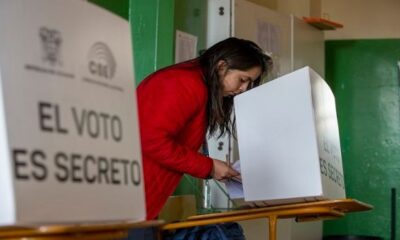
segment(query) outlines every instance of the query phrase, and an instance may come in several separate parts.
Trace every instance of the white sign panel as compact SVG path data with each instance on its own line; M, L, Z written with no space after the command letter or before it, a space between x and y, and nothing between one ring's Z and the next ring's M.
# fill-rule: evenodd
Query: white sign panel
M235 99L235 111L236 117L241 169L245 201L260 201L265 204L276 204L326 199L345 198L345 193L339 135L334 97L329 87L324 80L309 67L305 67L239 95Z
M176 32L175 61L177 63L183 62L192 59L196 57L197 39L197 37L188 33L177 30Z
M145 210L141 156L133 69L130 27L128 22L98 7L83 1L42 0L33 1L13 0L0 2L0 209L0 225L84 221L121 220L145 220Z

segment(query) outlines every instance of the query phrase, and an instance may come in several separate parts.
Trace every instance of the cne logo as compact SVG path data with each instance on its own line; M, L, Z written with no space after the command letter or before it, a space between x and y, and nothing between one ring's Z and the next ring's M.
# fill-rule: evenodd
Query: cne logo
M107 79L112 79L115 73L116 69L116 62L114 57L110 49L105 43L101 42L97 42L90 48L88 56L89 63L88 61L88 69L91 74L100 77Z
M39 36L41 40L42 52L42 59L43 61L48 63L52 66L61 65L61 49L62 39L61 34L58 30L46 28L47 27L41 27L39 30Z

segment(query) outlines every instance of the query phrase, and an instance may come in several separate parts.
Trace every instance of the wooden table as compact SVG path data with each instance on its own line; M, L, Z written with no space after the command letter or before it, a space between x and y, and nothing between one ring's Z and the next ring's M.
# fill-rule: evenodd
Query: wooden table
M96 240L101 240L122 239L127 237L129 230L134 228L157 227L163 224L165 222L160 220L153 221L133 222L128 221L88 223L53 225L13 227L0 227L0 239L14 240L18 239L31 240L56 240L76 239L81 240L85 239Z
M230 222L262 218L269 218L269 240L276 240L277 219L282 218L295 218L299 221L309 221L330 219L343 217L346 213L362 211L366 211L372 209L371 205L352 199L340 199L338 200L330 200L302 203L282 205L269 207L251 209L228 211L228 212L208 214L193 216L182 222L166 224L161 227L162 230L171 230L190 227L226 222Z

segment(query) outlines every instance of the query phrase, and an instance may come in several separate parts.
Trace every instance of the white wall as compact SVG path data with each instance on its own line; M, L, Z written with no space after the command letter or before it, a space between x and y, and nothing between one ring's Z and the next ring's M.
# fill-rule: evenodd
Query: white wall
M279 0L277 6L277 11L281 13L289 15L292 14L300 18L304 16L309 16L310 14L310 0Z
M307 16L322 17L335 22L343 24L343 28L332 31L324 31L325 39L369 39L392 38L400 38L400 0L278 0L276 8L277 11L284 14L293 14L300 18ZM317 13L320 9L320 14Z
M333 31L325 31L325 39L359 39L382 38L400 38L400 0L322 0L322 16L344 25L344 28Z

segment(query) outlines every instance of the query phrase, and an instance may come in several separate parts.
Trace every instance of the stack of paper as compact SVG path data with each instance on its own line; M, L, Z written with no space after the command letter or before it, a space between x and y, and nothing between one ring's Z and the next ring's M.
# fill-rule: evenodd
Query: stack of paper
M243 186L241 180L236 179L232 178L225 183L229 195L231 199L237 199L244 198L243 190ZM240 173L241 171L240 166L240 162L238 159L231 167Z

